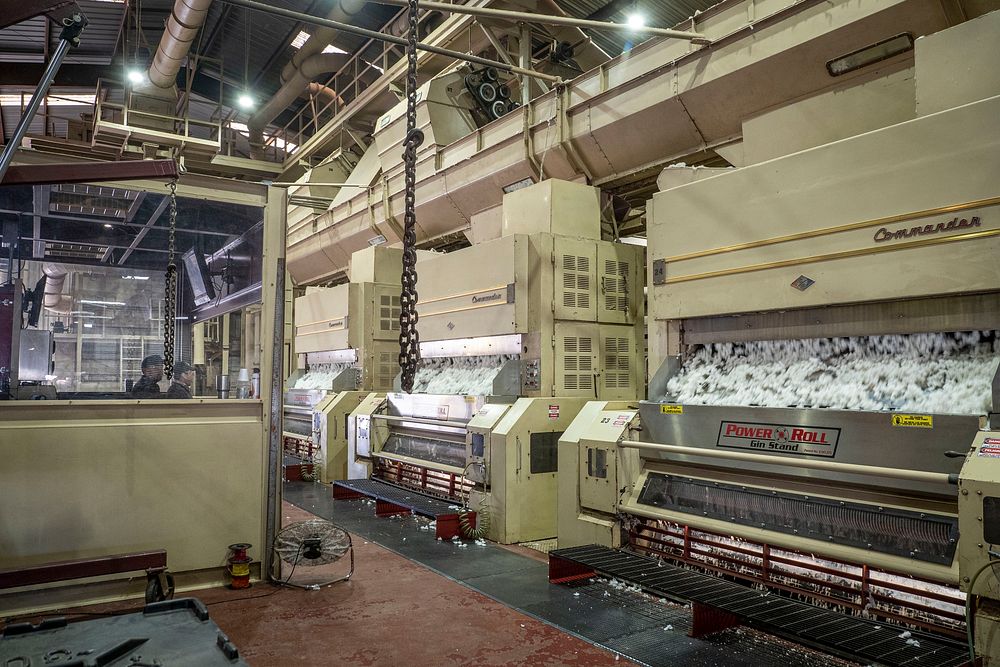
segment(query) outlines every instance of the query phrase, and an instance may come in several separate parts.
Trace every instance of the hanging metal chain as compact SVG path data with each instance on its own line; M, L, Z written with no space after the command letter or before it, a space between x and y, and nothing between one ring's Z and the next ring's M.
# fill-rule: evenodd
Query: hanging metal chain
M416 328L418 317L416 308L417 300L415 191L417 148L423 143L424 135L416 126L417 82L418 0L409 0L408 5L409 28L407 37L406 114L406 133L404 141L404 156L405 194L403 246L400 304L400 346L399 363L401 371L401 385L404 392L411 393L419 357L419 336Z
M176 193L177 181L175 177L169 184L170 193L168 235L168 260L166 272L164 307L164 371L168 379L172 379L174 359L177 289L177 267L175 261L175 241L177 208Z

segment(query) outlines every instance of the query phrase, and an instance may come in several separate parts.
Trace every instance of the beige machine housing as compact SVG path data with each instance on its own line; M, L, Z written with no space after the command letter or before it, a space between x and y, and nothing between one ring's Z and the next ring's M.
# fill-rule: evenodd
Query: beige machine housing
M1000 180L1000 87L991 73L965 82L957 103L945 103L935 95L959 54L968 61L969 73L986 72L988 57L967 46L1000 31L1000 13L994 13L916 41L916 67L907 83L887 72L883 91L894 105L912 104L907 118L782 153L759 164L724 170L667 169L648 208L650 399L635 405L595 402L585 407L560 441L559 546L599 543L651 552L701 567L731 570L712 554L743 548L737 561L767 565L768 548L810 563L822 558L870 571L923 580L914 587L936 597L929 614L893 616L892 605L843 602L858 612L960 633L964 599L957 589L990 557L985 499L996 494L997 465L983 447L997 435L978 430L1000 406L994 376L992 407L980 414L899 414L894 412L682 403L671 399L666 385L697 346L758 341L997 330L1000 326ZM797 123L817 107L807 98L770 112L785 120L759 123L774 135L772 145L796 145L780 131L796 132ZM995 606L982 605L983 619L976 645L984 657L1000 654ZM845 88L843 106L830 107L829 125L872 92ZM822 451L789 444L789 430L799 427L812 442L833 445ZM976 591L996 601L999 583L989 572ZM758 434L742 449L724 437L729 432ZM916 525L926 529L926 551L917 548ZM805 515L815 517L816 533L797 524ZM751 143L753 128L746 124L744 144Z
M439 360L455 365L490 358L495 365L481 370L494 376L490 387L472 396L459 385L455 394L388 394L385 401L367 400L353 415L352 463L360 476L369 468L374 477L463 501L490 513L490 539L508 543L553 538L556 533L556 474L558 438L588 398L635 399L642 384L643 248L601 240L597 190L588 186L551 179L504 196L501 238L443 255L428 255L417 262L422 360L430 368Z
M401 250L378 245L356 252L351 259L351 282L331 288L309 288L305 295L295 300L295 348L300 368L289 379L289 389L285 395L286 448L302 456L312 452L311 460L319 467L317 478L326 483L347 477L347 453L346 418L371 391L385 391L391 388L397 365L399 319L399 279L401 271ZM294 389L295 383L309 371L324 365L338 373L327 386L319 389Z

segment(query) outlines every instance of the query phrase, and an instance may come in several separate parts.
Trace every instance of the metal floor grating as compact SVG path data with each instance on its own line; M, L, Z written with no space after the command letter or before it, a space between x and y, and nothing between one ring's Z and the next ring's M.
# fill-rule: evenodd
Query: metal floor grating
M345 489L366 496L411 509L414 513L436 519L440 517L456 515L460 509L456 504L427 496L383 482L372 479L359 479L357 480L343 480L333 482L333 487Z
M854 617L755 589L714 576L662 563L653 558L600 546L591 545L552 551L549 556L577 563L602 575L629 582L654 595L688 599L734 614L753 626L809 645L818 646L836 654L889 666L910 667L917 665L934 665L938 667L958 667L967 663L967 651L962 643L915 631L903 638L904 629L881 622ZM632 647L627 651L608 645L627 654L644 653L642 646ZM919 646L907 643L908 638L919 641ZM642 637L634 636L631 641L642 643Z

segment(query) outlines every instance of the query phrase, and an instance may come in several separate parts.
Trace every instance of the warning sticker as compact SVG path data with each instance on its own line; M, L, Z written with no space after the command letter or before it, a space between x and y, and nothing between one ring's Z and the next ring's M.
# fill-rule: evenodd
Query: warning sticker
M1000 445L1000 438L985 437L983 441L983 445Z
M897 414L892 416L892 425L898 427L933 428L933 417L929 415L915 415Z
M660 406L660 412L664 414L683 414L683 405L667 405L665 404Z
M616 416L612 426L618 427L626 425L632 419L633 415L631 414L620 414Z
M559 418L560 414L560 406L558 405L550 404L548 407L548 418L553 420Z
M980 448L978 454L979 456L986 457L1000 458L1000 444L988 444L984 440L984 444ZM988 438L987 440L997 440Z

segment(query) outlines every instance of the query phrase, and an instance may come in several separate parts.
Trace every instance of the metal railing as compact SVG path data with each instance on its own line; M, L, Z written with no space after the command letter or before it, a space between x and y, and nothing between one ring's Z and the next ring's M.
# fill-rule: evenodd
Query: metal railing
M93 131L96 136L101 130L99 123L109 123L130 128L148 128L176 135L183 139L195 139L222 144L221 103L216 103L209 120L191 118L189 95L182 96L173 114L164 114L137 109L135 103L137 96L131 86L125 86L120 81L105 78L98 81L94 108ZM124 100L120 102L111 101L114 99Z
M369 86L377 83L388 85L389 81L382 81L385 72L404 55L399 46L369 38L351 57L348 62L320 85L336 93L326 101L314 93L309 93L309 101L290 120L281 127L267 134L263 147L265 158L272 161L280 161L295 153L306 140L338 115ZM387 32L405 16L406 10L400 10L379 31ZM431 13L425 11L418 20L421 26L427 21Z

